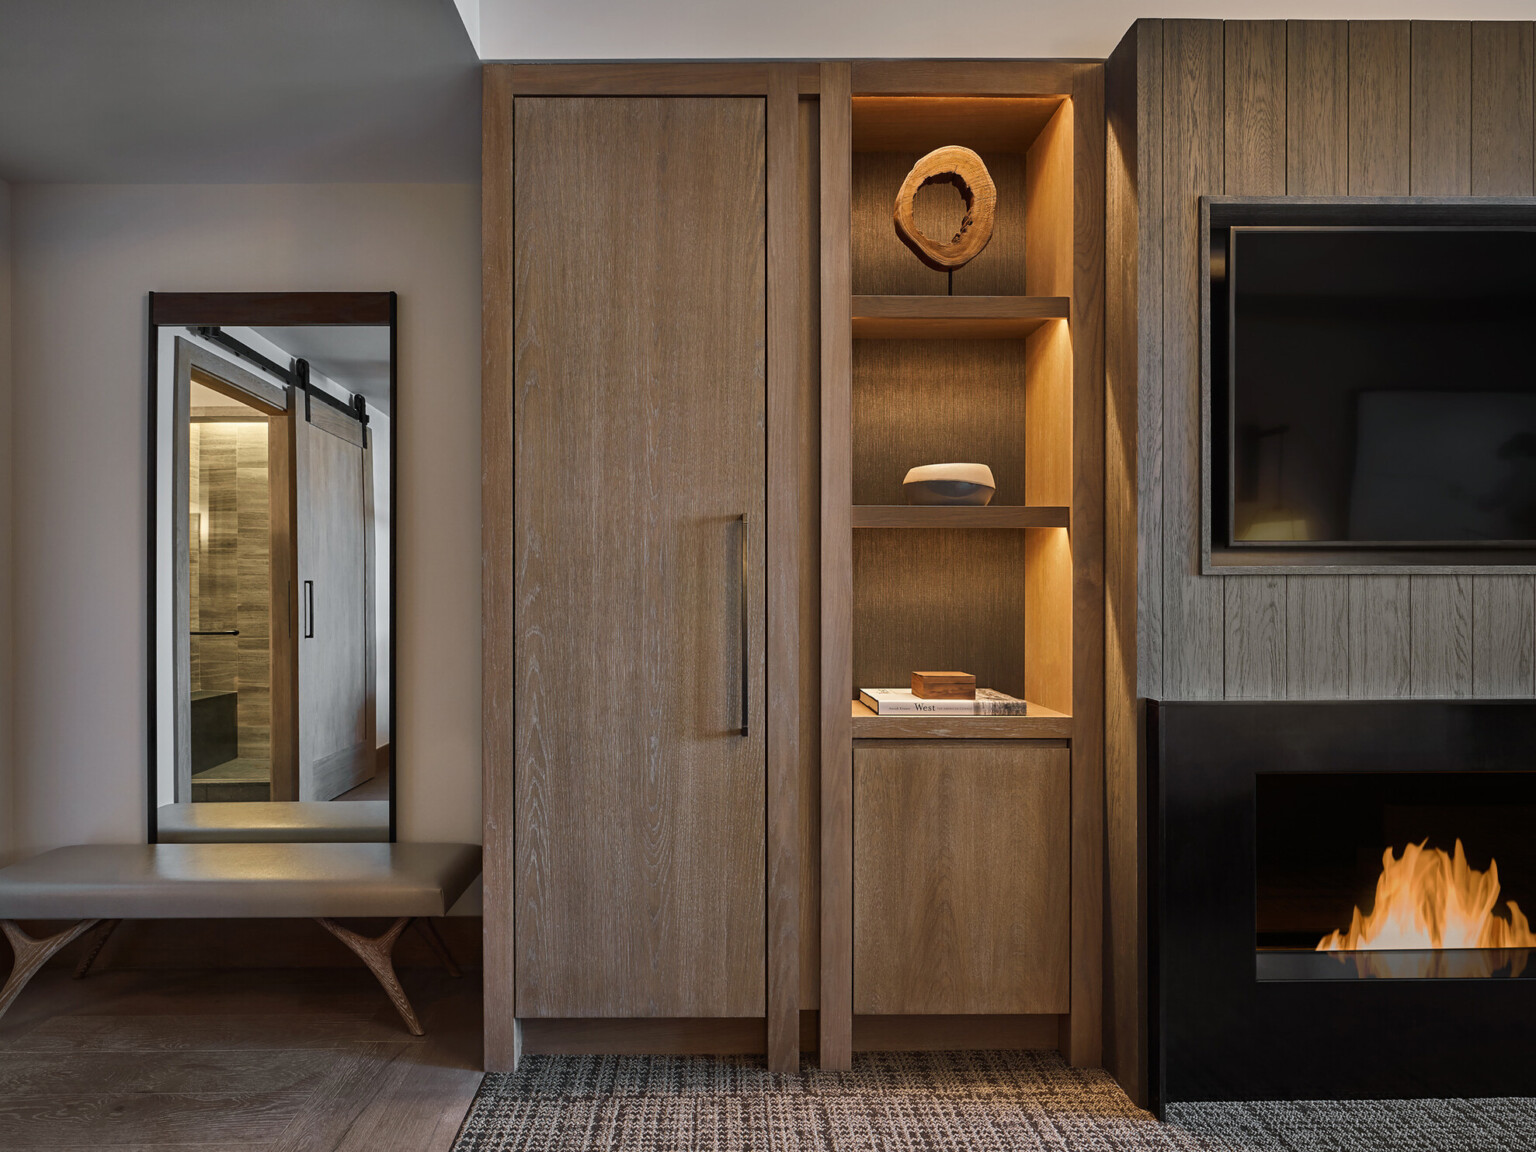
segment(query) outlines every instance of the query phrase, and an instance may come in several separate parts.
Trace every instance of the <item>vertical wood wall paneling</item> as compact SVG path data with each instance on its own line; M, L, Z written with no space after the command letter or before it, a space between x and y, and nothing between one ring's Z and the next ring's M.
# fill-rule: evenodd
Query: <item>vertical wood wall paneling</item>
M1410 27L1409 101L1410 107L1410 194L1429 196L1466 196L1471 190L1471 29L1469 22L1414 21ZM1411 675L1409 688L1414 696L1469 696L1473 685L1473 579L1469 576L1410 576Z
M1348 171L1350 195L1407 195L1409 188L1409 27L1407 22L1353 21L1348 25L1349 47Z
M799 377L794 427L799 446L797 490L800 538L799 653L801 880L801 1010L814 1010L819 1004L820 970L820 811L821 704L820 399L820 267L819 104L815 98L801 98L798 109L800 138L798 158L799 233L796 271L800 286L797 296Z
M822 729L821 974L819 1028L819 1067L846 1071L852 1064L852 759L850 702L852 698L851 507L851 264L850 260L852 129L851 70L847 62L822 64L820 91L822 513Z
M796 503L799 443L795 418L799 384L798 242L800 238L798 186L799 107L797 70L794 64L770 65L766 106L767 252L767 529L768 551L767 596L768 757L766 799L766 931L767 1046L770 1071L795 1074L799 1066L800 955L799 942L799 664L799 517Z
M1470 194L1477 196L1529 196L1536 192L1536 24L1529 22L1478 22L1470 26ZM1536 596L1536 576L1473 576L1473 695L1484 697L1530 696L1536 693L1533 677L1533 650L1536 646L1532 617Z
M1199 301L1204 270L1199 268L1198 197L1223 187L1224 67L1223 23L1219 21L1171 20L1164 24L1163 157L1163 213L1161 225L1167 250L1174 255L1164 266L1163 389L1164 565L1163 571L1164 695L1173 699L1221 698L1224 686L1224 598L1222 581L1199 575L1201 528L1201 362L1204 344Z
M1409 25L1405 22L1355 21L1348 23L1348 195L1405 195L1409 193L1410 59ZM1411 695L1410 577L1404 576L1349 576L1350 696L1357 698L1387 698Z
M1285 192L1292 196L1345 196L1348 189L1348 25L1338 21L1292 21L1287 24ZM1286 579L1286 695L1290 698L1345 698L1349 693L1349 622L1350 584L1348 578L1313 575Z
M1286 677L1286 697L1293 699L1343 699L1349 695L1350 587L1348 578L1318 575L1286 577L1287 611L1287 633L1285 645Z
M484 852L484 1058L487 1071L515 1071L520 1055L520 1036L515 1016L514 813L515 718L513 692L515 657L513 479L514 465L513 414L513 99L509 66L491 64L483 69L482 245L483 281L482 389L482 610L484 638L482 653L482 831Z
M1462 697L1471 695L1473 680L1473 619L1472 576L1427 576L1410 576L1410 598L1411 672L1409 694L1415 697Z
M1529 196L1536 192L1536 24L1529 22L1476 22L1471 27L1471 194L1475 196Z
M1102 1060L1103 1030L1104 822L1104 537L1105 411L1104 388L1104 201L1105 197L1104 74L1102 65L1081 65L1073 83L1073 256L1072 303L1074 457L1071 540L1073 556L1073 695L1074 737L1072 751L1072 985L1066 1056L1076 1066L1098 1066Z
M1472 695L1482 697L1526 697L1536 694L1536 677L1533 673L1533 646L1536 642L1536 599L1533 595L1532 577L1520 575L1498 576L1473 576Z
M1227 21L1224 26L1224 147L1223 188L1226 195L1283 195L1286 190L1286 82L1287 38L1283 21ZM1224 695L1229 698L1284 698L1286 691L1287 578L1276 576L1226 576L1224 581L1225 621Z
M1338 196L1348 194L1348 58L1349 44L1348 25L1339 21L1290 21L1287 25L1286 159L1285 190L1291 196Z
M1410 189L1415 196L1465 196L1471 194L1471 23L1463 21L1413 21L1410 30Z
M1159 169L1150 160L1158 121L1140 115L1149 102L1156 108L1161 64L1161 21L1140 19L1125 36L1106 63L1106 366L1105 571L1106 593L1105 762L1106 908L1104 964L1104 1063L1135 1102L1146 1102L1144 960L1139 938L1143 913L1141 843L1144 812L1140 786L1138 694L1147 694L1149 647L1142 638L1161 618L1137 619L1143 578L1159 573L1160 547L1140 509L1157 489L1143 470L1148 458L1159 458L1156 443L1140 437L1138 377L1145 388L1143 323L1156 332L1160 306L1161 270L1155 229L1137 227L1140 219L1158 214L1146 208L1156 184L1144 176ZM1142 290L1155 266L1156 294Z
M1134 186L1127 192L1136 199L1126 206L1135 212L1136 273L1127 324L1134 326L1136 360L1133 393L1136 439L1136 547L1137 551L1136 654L1137 696L1158 698L1166 695L1166 643L1164 614L1165 496L1163 419L1165 407L1164 365L1162 356L1165 307L1164 290L1166 249L1164 187L1165 21L1144 19L1135 26L1145 31L1134 44Z

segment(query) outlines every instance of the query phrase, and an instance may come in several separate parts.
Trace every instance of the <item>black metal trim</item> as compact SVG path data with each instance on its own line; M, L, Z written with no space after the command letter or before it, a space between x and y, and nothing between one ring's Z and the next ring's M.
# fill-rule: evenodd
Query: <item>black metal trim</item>
M389 395L391 416L396 412L398 389L398 293L236 293L214 294L155 293L146 292L145 315L148 412L145 433L147 452L146 659L146 721L148 761L145 777L145 809L146 843L157 844L158 755L162 736L158 727L157 597L158 593L157 470L159 395L158 337L160 328L205 328L209 319L224 323L243 322L253 308L262 312L260 323L312 326L388 326L390 359ZM389 843L397 840L398 671L396 666L398 530L390 530L388 542L389 602L389 640L387 658L389 684ZM312 394L367 425L364 397L352 393L345 402L320 389L305 389L306 403ZM240 345L249 361L287 381L291 373L221 331L220 346ZM388 484L391 509L398 507L398 439L391 428ZM387 317L376 317L372 310L387 297Z
M1272 981L1258 979L1255 960L1256 779L1262 774L1365 773L1529 773L1536 740L1536 701L1397 700L1301 702L1147 702L1147 762L1158 805L1149 822L1149 881L1155 895L1149 907L1149 1091L1159 1112L1172 1101L1445 1097L1519 1095L1536 1081L1536 1052L1527 1039L1536 1014L1536 981L1499 979Z
M396 580L396 563L399 520L396 483L399 440L394 425L399 409L397 400L398 342L398 297L394 291L388 294L389 345L390 361L389 394L390 398L389 475L391 530L388 535L390 585L387 609L389 616L389 640L388 661L390 690L388 699L389 725L389 780L388 837L391 844L397 840L397 751L399 744L396 703L399 695L397 672L395 661L397 629L396 624L396 606L398 599Z
M158 704L158 567L159 543L157 537L158 483L158 417L159 411L158 328L155 322L155 292L149 292L146 299L145 312L148 375L146 393L148 397L148 418L146 424L148 498L146 512L148 546L146 556L147 591L146 604L147 735L148 757L146 776L146 844L158 843L156 812L159 759Z
M223 331L219 326L194 326L190 331L201 337L219 345L239 357L246 360L290 385L295 384L295 376L291 369L282 367L264 355Z
M1536 565L1536 541L1236 541L1234 444L1236 328L1231 316L1235 303L1235 233L1242 231L1536 231L1536 197L1255 197L1207 195L1200 197L1202 245L1214 257L1219 234L1224 257L1219 286L1210 263L1201 268L1203 313L1211 331L1201 352L1207 362L1202 415L1207 488L1202 494L1202 540L1208 554L1207 571L1225 569L1227 574L1242 574L1255 560L1233 562L1232 557L1274 557L1274 565L1294 564L1297 574L1341 564L1390 568L1429 565L1504 567ZM1225 327L1225 365L1218 365L1216 339ZM1225 437L1216 437L1217 407L1226 421ZM1334 551L1359 557L1341 561L1325 554ZM1218 285L1225 300L1217 303Z
M311 386L309 379L309 363L303 358L296 358L290 368L285 368L216 326L203 325L190 328L196 335L215 343L306 394L306 419L309 418L308 397L313 394L329 405L366 425L368 421L365 399L359 394L348 392L345 399L335 396L324 389Z

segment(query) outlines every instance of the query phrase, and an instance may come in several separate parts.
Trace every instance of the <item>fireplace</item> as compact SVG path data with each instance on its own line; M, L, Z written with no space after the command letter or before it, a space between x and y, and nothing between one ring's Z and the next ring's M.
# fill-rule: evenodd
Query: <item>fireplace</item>
M1536 702L1149 702L1147 712L1148 797L1155 817L1149 837L1149 1062L1157 1104L1190 1100L1525 1095L1536 1085L1536 945L1528 918L1536 913Z

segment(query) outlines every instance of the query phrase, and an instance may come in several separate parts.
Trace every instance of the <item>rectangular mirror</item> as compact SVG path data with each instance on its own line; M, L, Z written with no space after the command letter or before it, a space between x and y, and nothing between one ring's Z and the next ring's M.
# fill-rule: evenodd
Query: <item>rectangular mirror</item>
M150 427L151 684L149 842L392 841L394 836L392 557L396 303L394 293L152 294L149 300Z

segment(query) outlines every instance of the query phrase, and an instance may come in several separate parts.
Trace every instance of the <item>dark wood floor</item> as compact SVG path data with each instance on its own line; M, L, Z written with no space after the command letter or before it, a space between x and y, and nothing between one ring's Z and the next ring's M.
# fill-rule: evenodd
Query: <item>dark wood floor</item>
M412 1038L370 974L359 969L105 971L75 982L67 969L47 969L35 979L0 1023L0 1148L10 1152L176 1149L185 1152L448 1152L481 1079L481 997L478 971L456 981L439 970L407 969L401 975L428 1035Z

